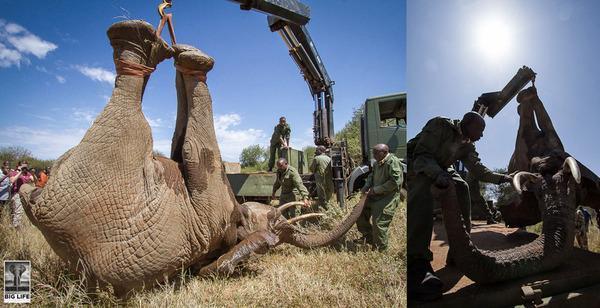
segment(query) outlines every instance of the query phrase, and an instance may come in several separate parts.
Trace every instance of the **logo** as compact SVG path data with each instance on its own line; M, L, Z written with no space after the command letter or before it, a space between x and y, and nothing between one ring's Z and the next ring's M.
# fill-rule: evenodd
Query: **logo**
M30 261L22 260L4 260L4 303L30 303L31 299L31 288L30 284L31 278L31 266Z

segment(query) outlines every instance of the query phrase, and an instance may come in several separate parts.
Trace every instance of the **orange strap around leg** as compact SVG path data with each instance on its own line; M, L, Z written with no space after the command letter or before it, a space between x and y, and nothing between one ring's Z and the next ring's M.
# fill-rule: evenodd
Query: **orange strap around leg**
M191 76L196 77L198 81L206 83L207 79L206 73L205 71L189 69L179 65L175 64L176 69L183 74Z
M114 61L115 63L117 74L122 75L127 75L143 77L149 76L155 69L138 63L128 62L124 61L120 59L115 59Z

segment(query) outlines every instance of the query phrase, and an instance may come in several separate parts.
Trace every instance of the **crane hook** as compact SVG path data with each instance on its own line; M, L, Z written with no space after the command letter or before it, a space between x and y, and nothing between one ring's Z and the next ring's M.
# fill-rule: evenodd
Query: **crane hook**
M163 0L161 4L158 5L158 12L161 19L159 26L156 32L157 37L160 38L162 31L164 27L165 23L167 23L171 40L172 45L176 45L176 40L175 36L173 23L172 18L172 13L165 13L164 9L172 7L172 0Z

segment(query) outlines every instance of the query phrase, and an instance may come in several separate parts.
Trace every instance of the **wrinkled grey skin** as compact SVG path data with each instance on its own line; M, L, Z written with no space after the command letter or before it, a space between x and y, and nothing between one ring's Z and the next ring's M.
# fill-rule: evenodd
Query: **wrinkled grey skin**
M201 77L213 67L214 60L193 47L181 45L170 48L156 34L150 25L141 21L125 21L114 24L108 31L115 59L156 67L163 59L174 57L176 64L187 73L177 72L178 112L176 129L174 134L172 159L153 156L151 130L141 110L142 96L149 77L134 76L119 70L111 100L87 132L80 143L60 157L53 166L53 175L43 190L24 185L20 192L27 215L34 225L39 228L54 251L75 269L84 272L90 281L102 287L110 283L119 297L130 290L151 286L180 272L181 268L193 268L203 275L231 273L237 265L255 253L263 253L280 243L290 243L302 247L314 247L329 244L344 234L359 216L364 202L360 203L344 222L329 232L303 235L283 217L278 209L255 203L240 205L236 202L224 172L213 124L212 101L205 81Z
M531 180L524 184L523 193L516 203L501 209L507 224L515 225L536 223L539 219L543 220L542 234L534 241L525 245L505 250L491 251L480 250L472 242L460 214L453 185L447 189L432 187L432 192L442 205L445 225L453 256L457 266L472 280L481 283L490 283L518 278L553 269L562 263L572 250L574 238L575 211L581 194L581 184L577 183L566 161L569 156L565 151L548 115L536 94L532 93L534 87L523 91L518 95L520 120L520 125L514 153L510 161L509 172L520 171L530 171L527 177Z

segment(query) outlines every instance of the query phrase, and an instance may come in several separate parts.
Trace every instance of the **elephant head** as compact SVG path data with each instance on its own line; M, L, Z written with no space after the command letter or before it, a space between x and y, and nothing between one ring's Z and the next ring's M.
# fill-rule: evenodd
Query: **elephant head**
M572 249L574 238L575 210L581 198L582 184L582 165L564 151L563 145L533 87L523 91L518 95L520 120L520 125L515 148L509 167L509 172L518 171L514 176L513 185L519 196L517 201L509 206L500 208L507 225L523 226L543 221L542 234L533 242L506 250L488 251L478 249L471 240L458 209L456 192L453 185L446 189L432 187L433 196L441 203L451 251L457 266L472 280L481 283L488 283L513 279L552 269L561 264ZM535 123L536 118L540 128Z
M22 264L11 264L8 269L13 275L14 277L13 282L13 286L17 287L20 285L21 277L24 273L26 271L26 267Z
M24 185L20 192L27 215L34 225L39 228L56 253L99 285L111 284L118 295L147 286L177 274L181 268L193 267L202 274L229 273L240 262L246 259L254 252L264 252L277 244L288 243L303 247L326 245L345 233L356 220L364 202L360 203L345 221L328 233L303 234L281 215L281 210L263 205L237 203L228 182L222 163L213 123L212 101L207 84L207 73L213 68L214 60L196 48L184 45L169 46L157 36L151 25L142 21L124 21L112 25L107 32L113 49L117 74L114 91L108 104L96 119L79 144L62 155L54 164L52 176L43 190ZM177 97L177 121L172 143L171 159L153 156L150 127L141 110L142 97L150 74L161 61L171 57L175 57Z

